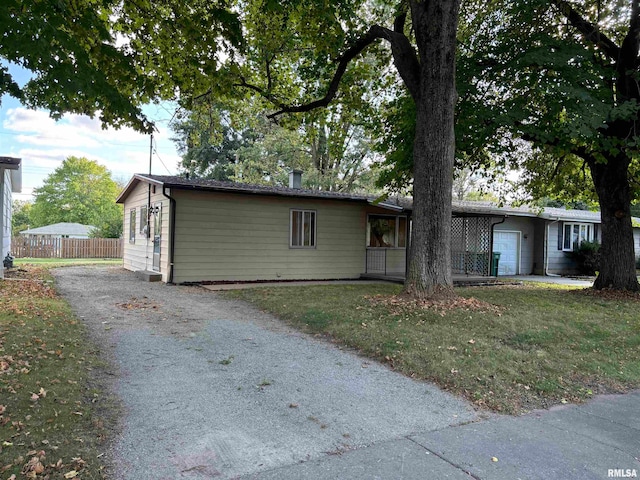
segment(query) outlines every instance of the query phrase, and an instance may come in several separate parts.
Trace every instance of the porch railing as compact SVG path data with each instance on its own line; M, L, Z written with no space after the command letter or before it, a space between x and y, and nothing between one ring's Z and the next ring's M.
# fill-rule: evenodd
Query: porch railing
M375 249L367 248L366 253L366 266L365 271L369 274L378 274L387 275L387 262L386 257L387 249Z

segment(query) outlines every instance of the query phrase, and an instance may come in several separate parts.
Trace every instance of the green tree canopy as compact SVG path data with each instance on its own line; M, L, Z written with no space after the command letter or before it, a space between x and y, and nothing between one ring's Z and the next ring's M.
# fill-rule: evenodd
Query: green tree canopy
M254 102L233 102L201 102L197 107L185 113L181 113L172 124L175 135L174 139L182 156L180 168L185 174L214 179L260 184L287 185L290 169L303 170L303 185L307 188L335 191L373 191L375 175L369 170L374 154L363 126L351 124L353 116L330 113L326 115L308 115L302 123L282 125L267 119L264 110L256 110Z
M231 12L225 2L198 0L179 2L171 0L55 0L3 0L0 4L0 29L3 33L0 47L0 95L9 94L29 107L48 109L55 119L68 112L93 116L99 114L102 123L115 126L129 125L141 131L151 132L153 126L141 111L141 105L157 98L174 98L177 84L184 90L196 91L203 78L211 79L218 67L220 53L229 46L240 44L240 33L237 15ZM9 62L30 71L33 77L24 85L19 85L10 73Z
M465 110L467 120L478 127L471 133L489 139L490 148L499 153L514 151L516 141L525 140L535 146L532 154L518 158L515 154L507 157L526 172L526 184L538 197L556 193L567 199L590 200L588 192L596 193L602 215L602 267L595 284L597 288L612 287L621 289L640 290L635 271L630 203L640 195L640 185L637 180L640 166L638 123L640 119L640 88L637 80L640 73L640 5L638 0L583 1L497 0L474 16L474 32L461 47L460 76L466 80L460 94L468 102Z
M31 214L32 202L19 200L13 200L12 205L12 235L16 235L22 231L27 229L32 226Z
M94 235L98 237L113 238L121 236L123 225L123 218L122 207L114 202L120 191L118 184L112 179L109 171L95 161L72 156L65 159L61 165L45 179L42 186L34 190L35 200L31 209L30 217L34 227L42 226L62 222L79 223L96 227Z

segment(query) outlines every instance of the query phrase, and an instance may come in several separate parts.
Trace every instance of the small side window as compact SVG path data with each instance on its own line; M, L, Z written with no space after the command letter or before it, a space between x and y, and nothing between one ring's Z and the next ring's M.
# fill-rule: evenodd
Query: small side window
M130 215L129 236L129 242L131 243L135 243L136 227L136 209L134 208L130 210Z

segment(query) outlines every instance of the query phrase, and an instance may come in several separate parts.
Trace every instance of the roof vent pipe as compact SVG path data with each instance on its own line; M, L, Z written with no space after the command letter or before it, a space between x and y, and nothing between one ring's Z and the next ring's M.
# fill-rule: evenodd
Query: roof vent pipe
M303 171L294 169L289 174L289 188L296 189L301 189L302 185L302 175Z

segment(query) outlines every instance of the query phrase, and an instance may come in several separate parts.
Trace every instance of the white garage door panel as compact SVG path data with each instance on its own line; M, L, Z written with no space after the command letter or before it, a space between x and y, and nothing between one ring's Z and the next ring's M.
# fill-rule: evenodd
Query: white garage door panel
M494 231L493 240L493 252L500 252L501 254L499 262L498 275L514 275L518 274L519 262L519 232L508 232Z

